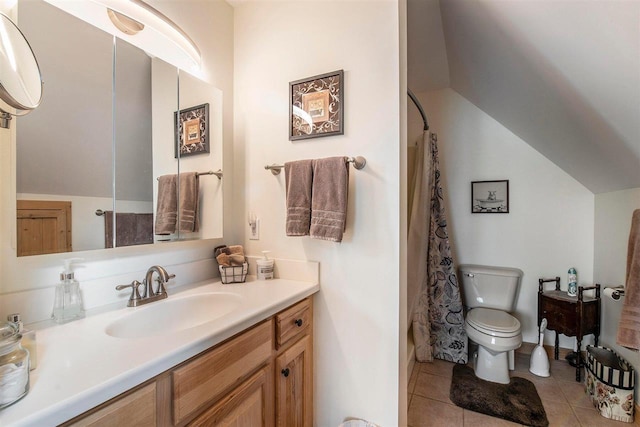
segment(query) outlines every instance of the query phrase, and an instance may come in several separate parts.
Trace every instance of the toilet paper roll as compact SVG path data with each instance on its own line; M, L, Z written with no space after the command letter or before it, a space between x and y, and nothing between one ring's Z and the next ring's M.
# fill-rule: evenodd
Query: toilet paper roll
M619 300L621 296L619 288L605 288L603 292L604 296L607 297L611 298L615 300Z

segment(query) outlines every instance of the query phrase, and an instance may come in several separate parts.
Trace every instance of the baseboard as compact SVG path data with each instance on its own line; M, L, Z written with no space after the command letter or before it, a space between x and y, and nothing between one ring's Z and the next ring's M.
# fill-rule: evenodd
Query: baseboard
M523 342L520 348L516 350L516 353L527 355L531 355L537 345L536 343ZM564 360L567 355L573 352L573 349L559 347L559 360ZM544 348L550 360L554 360L554 346L548 345L544 345Z

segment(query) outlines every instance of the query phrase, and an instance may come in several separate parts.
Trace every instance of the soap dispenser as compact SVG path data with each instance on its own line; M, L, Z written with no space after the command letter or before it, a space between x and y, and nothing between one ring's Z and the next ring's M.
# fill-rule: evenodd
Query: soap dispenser
M55 296L52 317L55 322L61 324L84 317L85 313L83 307L79 284L74 277L74 273L72 269L72 263L78 261L83 261L79 258L64 259L64 269L60 275L60 281L56 287L55 292Z
M256 261L257 267L257 280L266 280L274 278L274 260L268 259L267 255L270 251L262 251L263 255L263 258Z

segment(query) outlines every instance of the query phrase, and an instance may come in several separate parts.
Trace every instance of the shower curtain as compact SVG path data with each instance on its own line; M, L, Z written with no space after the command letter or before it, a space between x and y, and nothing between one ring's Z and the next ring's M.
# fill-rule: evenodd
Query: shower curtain
M413 197L410 201L410 216L408 238L408 313L413 315L413 333L417 360L421 362L431 361L436 358L458 363L466 364L468 359L467 336L464 327L464 317L462 299L448 237L446 216L443 201L443 193L440 177L436 134L425 131L422 143L418 145L415 161Z

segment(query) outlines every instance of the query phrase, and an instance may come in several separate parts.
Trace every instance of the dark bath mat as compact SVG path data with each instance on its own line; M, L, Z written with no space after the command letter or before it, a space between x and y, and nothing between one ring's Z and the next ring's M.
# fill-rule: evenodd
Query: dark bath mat
M476 377L472 368L466 365L456 364L453 369L453 375L450 393L450 398L457 406L477 412L504 419L517 423L530 426L540 426L545 427L549 425L544 408L533 383L523 378L513 377L509 384L499 384L483 380Z

